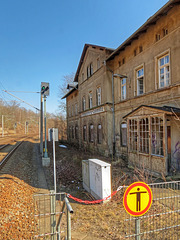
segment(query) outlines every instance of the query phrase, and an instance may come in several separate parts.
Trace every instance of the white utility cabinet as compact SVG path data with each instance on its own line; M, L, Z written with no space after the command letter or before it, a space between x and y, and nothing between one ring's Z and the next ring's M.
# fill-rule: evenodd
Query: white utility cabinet
M89 161L87 160L82 160L82 172L83 182L83 186L86 191L90 192L90 188L89 173Z
M85 189L89 192L97 199L102 199L110 195L111 195L111 164L109 164L105 162L98 159L88 159L88 160L82 162L83 170L83 185ZM89 171L89 176L88 174Z

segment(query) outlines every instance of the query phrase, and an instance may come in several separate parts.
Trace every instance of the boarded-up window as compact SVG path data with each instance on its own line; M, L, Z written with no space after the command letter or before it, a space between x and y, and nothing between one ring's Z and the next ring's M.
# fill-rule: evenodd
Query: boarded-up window
M126 123L122 123L121 126L121 145L123 146L127 146L127 124Z
M97 138L98 144L101 144L102 142L102 125L100 124L98 124L97 131Z
M86 141L87 141L87 132L86 125L84 125L83 128L83 140Z
M72 127L72 139L74 139L74 127Z
M93 132L93 128L94 128L92 124L90 124L89 129L89 142L93 142L94 140Z
M76 124L75 129L75 139L78 139L78 126Z

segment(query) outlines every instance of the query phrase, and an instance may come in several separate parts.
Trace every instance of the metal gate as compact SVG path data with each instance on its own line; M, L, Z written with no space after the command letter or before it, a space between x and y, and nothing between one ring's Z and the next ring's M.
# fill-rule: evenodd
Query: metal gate
M35 234L34 238L37 239L47 239L56 240L65 239L70 240L71 238L71 213L73 213L73 210L67 198L64 193L54 193L54 191L50 191L50 194L39 194L34 196L35 204L36 207L35 212L35 231L34 229Z

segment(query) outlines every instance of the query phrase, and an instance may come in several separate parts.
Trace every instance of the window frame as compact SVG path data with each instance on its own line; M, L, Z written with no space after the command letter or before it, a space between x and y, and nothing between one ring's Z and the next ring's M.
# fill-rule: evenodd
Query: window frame
M100 69L100 58L97 58L97 70Z
M102 144L103 137L102 134L102 125L100 122L97 126L97 142L98 144Z
M101 104L101 88L99 85L96 90L96 95L97 101L96 99L97 102L97 106L100 106Z
M123 147L127 147L127 123L126 122L122 122L120 125L120 129L121 133L120 131L121 141L121 146ZM124 131L122 130L125 129Z
M86 109L86 99L84 95L82 98L82 111L85 111Z
M93 63L91 62L87 67L87 78L90 78L93 74Z
M78 129L78 125L75 125L75 138L76 140L80 137L78 137L78 131L79 133Z
M165 151L163 142L164 140L164 120L163 116L156 116L150 115L148 116L136 117L128 119L128 147L130 152L132 152L142 154L147 154L153 156L164 157L165 155ZM144 120L144 125L140 123Z
M137 87L136 92L137 90L137 96L143 95L144 93L144 66L139 67L141 68L136 69L136 83ZM143 70L143 74L139 75L138 73L141 71L142 72ZM139 82L142 81L142 83ZM139 86L143 85L142 86L142 87Z
M127 80L128 79L124 78L122 79L121 80L121 100L125 100L127 97ZM125 83L122 82L125 80ZM123 93L124 92L126 93Z
M93 102L91 101L93 101L92 96L92 91L90 91L89 94L89 108L90 110L93 106Z
M170 78L171 80L170 75L170 55L168 52L166 54L162 55L159 57L158 58L158 83L159 83L158 85L159 89L160 89L170 86ZM160 63L162 59L164 59L164 63L165 64L161 65L161 63ZM161 78L163 75L163 86L161 86L162 80L161 82ZM165 62L167 55L168 57L168 63ZM168 70L169 70L168 72L166 72L166 69L169 68ZM163 68L163 73L161 73L161 71ZM168 73L169 78L168 78L167 77L167 73ZM168 84L167 83L167 79L168 79Z
M91 124L89 126L89 142L92 143L94 142L94 126L95 125Z
M78 105L79 104L75 103L75 116L79 115L78 114Z
M85 141L86 143L87 139L87 126L85 125L83 125L83 141Z

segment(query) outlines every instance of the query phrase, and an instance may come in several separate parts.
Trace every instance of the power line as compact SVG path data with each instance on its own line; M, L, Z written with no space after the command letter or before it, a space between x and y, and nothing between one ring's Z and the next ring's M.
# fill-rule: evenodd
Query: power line
M8 92L10 91L4 90L3 91L16 98L22 102L34 108L39 111L41 110L32 105L28 103L14 95L10 93Z

